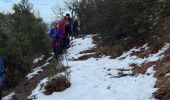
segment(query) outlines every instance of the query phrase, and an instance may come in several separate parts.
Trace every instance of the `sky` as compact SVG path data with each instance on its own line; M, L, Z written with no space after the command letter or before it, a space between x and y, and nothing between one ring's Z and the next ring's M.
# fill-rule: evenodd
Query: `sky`
M30 1L33 5L33 7L35 11L39 11L40 17L42 17L45 22L49 23L53 21L54 20L56 20L55 14L53 13L52 8L57 5L62 5L64 4L64 0L29 0L29 3ZM0 0L0 12L13 12L12 9L12 5L15 4L16 4L20 2L20 0Z

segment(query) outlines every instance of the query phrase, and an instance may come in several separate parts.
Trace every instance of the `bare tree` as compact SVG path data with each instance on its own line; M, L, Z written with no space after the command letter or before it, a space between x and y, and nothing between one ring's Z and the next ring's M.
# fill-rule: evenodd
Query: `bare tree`
M65 5L67 9L71 14L71 17L74 17L76 13L74 12L77 10L79 1L77 0L65 0Z
M71 13L71 17L74 17L76 13L75 13L78 7L79 0L64 0L64 4L63 5L59 4L56 4L56 6L52 8L53 13L55 14L57 18L59 18L63 17L64 13L67 11L69 11Z
M58 19L63 17L64 13L65 13L66 9L64 6L58 5L54 7L53 6L52 10L54 14L55 14Z

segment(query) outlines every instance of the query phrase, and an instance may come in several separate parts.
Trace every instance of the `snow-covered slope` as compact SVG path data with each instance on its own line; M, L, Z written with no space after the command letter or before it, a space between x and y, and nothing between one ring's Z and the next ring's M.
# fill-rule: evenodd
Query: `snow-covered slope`
M156 54L152 54L147 58L142 59L137 57L138 56L130 56L130 54L134 51L138 51L141 49L134 48L115 59L110 59L110 57L94 58L90 58L86 60L81 60L75 61L70 59L75 58L77 58L81 56L80 52L87 50L94 47L96 45L92 43L92 35L91 37L90 35L85 37L85 39L80 38L72 41L73 42L72 47L68 49L67 54L63 55L69 59L69 60L64 59L63 64L67 65L67 62L70 67L70 72L71 87L62 92L56 92L51 95L47 96L42 93L43 89L40 90L40 86L41 84L46 82L48 80L46 79L42 80L35 90L34 89L30 97L35 96L37 100L156 100L152 97L152 93L153 93L157 90L154 86L157 79L153 77L153 72L154 74L153 68L148 69L146 73L150 73L150 75L146 75L130 76L119 77L120 70L117 69L128 69L122 73L131 74L131 68L129 65L133 63L140 65L145 62L153 61L161 59L164 55L160 55L169 47L169 44L168 44ZM146 45L141 48L148 48Z

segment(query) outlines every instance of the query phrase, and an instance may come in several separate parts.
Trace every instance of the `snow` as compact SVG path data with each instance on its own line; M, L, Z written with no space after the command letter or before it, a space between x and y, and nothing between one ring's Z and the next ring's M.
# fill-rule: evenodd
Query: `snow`
M170 73L168 73L164 76L170 76Z
M51 61L53 58L53 56L49 57L46 61L47 62Z
M45 56L46 55L42 55L42 56L33 60L34 65L36 63L37 63L42 60Z
M2 98L2 100L11 100L13 95L15 95L15 93L13 92L8 95Z
M40 72L42 72L44 70L41 68L45 67L50 64L49 61L51 61L53 58L53 56L51 56L45 61L46 63L45 64L36 68L32 70L33 71L26 76L26 77L28 80L32 78ZM34 64L36 61L36 63L41 60L45 57L43 54L42 56L34 60Z
M154 66L150 67L149 67L146 72L146 74L154 74L155 73L154 68Z
M168 48L169 50L170 46L170 43L167 43L163 48L158 51L159 52L155 54L151 54L148 59L150 60L148 61L156 61L161 59L165 56L160 54L164 53Z
M145 44L141 47L144 48L145 52L146 51L149 49L148 44Z
M32 73L29 73L26 77L28 80L32 78L40 72L44 71L43 70L42 68L50 64L48 63L50 62L46 62L45 64L32 70Z
M94 44L93 43L92 36L88 35L83 40L82 38L76 39L71 42L73 42L72 47L68 49L67 53L64 56L71 60L64 59L62 64L67 65L67 64L71 67L68 69L71 73L70 74L71 87L62 92L56 92L51 95L47 96L43 94L43 90L40 86L47 81L47 78L41 81L37 87L32 93L29 97L30 98L34 96L36 96L36 100L91 100L156 100L152 97L152 93L153 93L157 90L154 86L156 81L156 77L153 77L154 71L152 66L148 69L146 73L149 73L149 75L144 75L132 76L128 75L123 77L118 77L120 72L124 74L132 74L131 69L130 64L135 64L140 65L146 62L159 60L163 57L162 53L166 51L169 47L170 45L166 44L159 52L155 54L151 54L148 58L141 59L136 56L131 56L130 54L135 51L140 51L141 48L145 48L145 50L148 48L147 45L142 46L144 47L138 48L134 48L129 51L124 53L119 57L115 59L110 59L110 57L108 56L104 56L101 58L90 58L86 60L81 60L75 61L70 59L76 58L81 56L83 54L78 54L81 52L85 50L89 50L89 49L94 47L96 45ZM130 70L123 71L117 70L120 69L128 69Z
M44 78L38 85L32 92L33 95L34 93L35 97L39 92L43 92L44 90L41 85L44 84L45 86L45 84L48 80L48 78ZM34 96L30 96L28 97L26 98L28 99L35 100Z
M71 59L80 55L79 53L83 51L87 50L95 46L96 45L92 44L93 40L92 40L91 36L87 36L87 37L83 39L83 38L76 39L72 41L73 45L72 47L68 49L68 56L69 54L68 58Z

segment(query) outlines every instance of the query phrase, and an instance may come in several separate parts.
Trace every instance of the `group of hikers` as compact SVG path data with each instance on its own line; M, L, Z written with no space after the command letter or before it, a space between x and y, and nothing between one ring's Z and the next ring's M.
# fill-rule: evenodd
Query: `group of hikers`
M77 38L79 35L79 23L78 18L74 18L74 19L70 17L70 14L66 14L63 18L58 21L52 23L51 25L50 34L49 33L52 49L53 47L53 51L56 57L60 54L61 54L64 49L69 47L70 42L70 38L74 38L72 37ZM84 23L83 21L82 23ZM85 26L84 24L83 26Z
M66 14L66 16L65 16L60 20L51 24L50 34L49 34L51 41L51 46L53 47L53 51L56 57L60 54L61 54L64 49L69 47L70 40L70 36L71 37L77 38L79 35L79 30L80 29L82 33L86 34L86 30L87 28L86 24L87 20L86 16L83 16L80 22L80 24L79 23L79 22L78 18L71 19L70 14ZM1 95L3 87L4 79L5 79L4 76L4 61L2 56L0 54L0 100L2 100L2 95ZM80 27L79 29L79 25L80 25Z
M50 34L49 34L51 41L51 46L53 47L53 51L56 57L60 54L61 54L64 49L69 47L70 40L70 36L71 37L77 38L79 35L79 31L81 28L81 32L85 34L86 32L87 27L86 25L87 19L85 15L82 18L80 22L79 22L78 18L71 19L70 14L66 14L66 16L65 16L60 20L51 24ZM4 75L4 61L2 56L0 54L0 100L2 100L2 96L3 84L5 80ZM80 28L79 26L80 24Z

